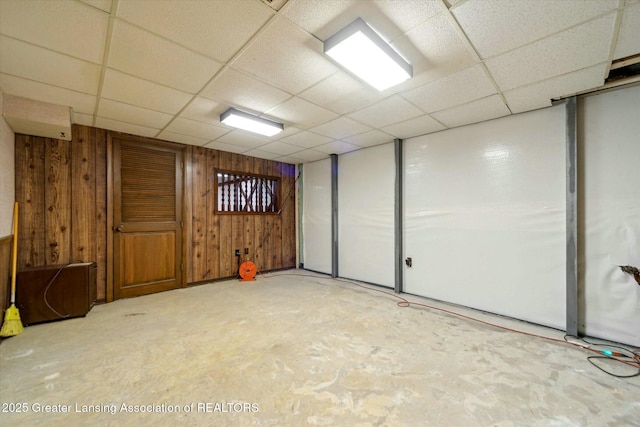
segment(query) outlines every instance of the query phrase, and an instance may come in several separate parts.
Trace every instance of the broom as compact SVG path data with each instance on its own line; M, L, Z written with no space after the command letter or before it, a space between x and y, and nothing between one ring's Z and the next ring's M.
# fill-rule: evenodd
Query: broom
M13 235L12 262L11 301L11 306L6 310L5 315L4 322L0 330L0 337L8 337L17 335L23 332L23 326L20 318L19 311L15 305L16 285L17 250L18 228L18 202L15 202L14 207L13 228L14 226Z

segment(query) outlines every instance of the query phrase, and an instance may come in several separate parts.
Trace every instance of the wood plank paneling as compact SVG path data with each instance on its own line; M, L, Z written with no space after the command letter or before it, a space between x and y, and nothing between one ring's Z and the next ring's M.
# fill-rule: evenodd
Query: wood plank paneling
M280 182L280 188L278 194L278 204L280 211L276 218L274 227L272 232L273 236L273 252L272 257L273 261L272 268L281 268L283 265L283 237L282 233L283 219L282 213L283 207L283 202L288 189L285 185L286 184L282 177L282 163L278 162L274 162L273 167L274 173L281 177Z
M265 233L265 227L267 215L256 215L254 218L254 257L252 261L255 263L258 271L266 270L265 255L263 241ZM253 172L260 175L266 174L266 165L267 160L255 158L254 161L254 167Z
M193 233L193 162L192 157L195 146L187 146L184 155L185 170L184 171L185 181L183 227L183 236L185 248L185 260L184 264L186 269L186 283L190 283L194 281L193 275L194 269L190 264L194 256Z
M215 192L216 170L219 164L219 152L216 150L207 150L207 172L206 176L207 190L207 204L204 213L207 217L207 231L206 235L207 241L207 265L210 271L208 279L223 277L220 273L220 224L219 217L215 212L217 202Z
M192 238L193 256L191 264L193 271L193 275L194 281L200 281L210 279L210 269L207 263L207 241L206 236L208 215L206 214L207 210L207 156L206 148L198 147L194 147L192 160L193 176L192 187L193 207L193 222L192 227L193 233Z
M245 215L231 215L232 221L232 248L234 252L232 271L233 276L237 276L239 272L239 263L244 257L244 219ZM244 165L244 160L245 156L236 153L232 153L232 170L237 171L243 171ZM240 256L236 258L235 253L236 249L240 251Z
M295 267L296 255L295 226L295 187L296 183L295 176L295 165L281 164L281 180L285 199L282 202L281 218L282 236L282 268Z
M111 133L107 132L106 139L106 208L106 227L105 231L106 235L106 267L105 292L106 302L111 302L115 299L114 286L114 240L113 236L114 222L114 199L113 195L114 187L114 158L113 160L114 146L113 139Z
M0 238L0 310L4 311L9 307L10 303L11 264L11 256L13 237L12 235Z
M71 186L70 141L51 139L46 139L45 152L45 160L46 182L45 193L46 253L45 261L47 265L66 263L71 260Z
M16 200L20 203L19 216L18 259L17 264L19 270L29 267L45 265L46 261L45 246L45 201L44 197L45 191L45 142L44 138L15 134L16 180Z
M96 297L98 301L106 301L107 253L107 145L107 134L105 130L94 128L95 132L95 189L96 193L95 198L96 202L95 207L96 211L95 236L95 248L97 268L97 290Z
M71 208L71 224L73 228L72 239L70 259L74 262L96 262L96 245L92 243L95 238L96 224L96 159L95 128L75 126L72 132L73 138L70 151L71 157L71 189L73 196L73 202Z
M237 269L237 263L233 253L234 248L232 238L232 215L216 215L219 219L219 239L220 244L219 271L220 277L229 277L234 275ZM219 166L221 169L232 170L233 168L232 157L231 153L219 151Z
M263 269L268 271L275 268L273 262L274 258L274 236L273 236L276 225L276 220L279 218L274 215L266 215L265 218L263 241L263 249L262 247L264 258L263 265ZM265 164L265 171L267 175L275 176L279 175L279 171L274 168L274 162L268 161Z
M231 215L232 223L232 247L234 254L232 263L231 270L233 276L237 276L239 272L238 268L240 264L244 258L243 245L244 233L243 229L244 221L244 215ZM239 250L240 256L235 256L235 250Z

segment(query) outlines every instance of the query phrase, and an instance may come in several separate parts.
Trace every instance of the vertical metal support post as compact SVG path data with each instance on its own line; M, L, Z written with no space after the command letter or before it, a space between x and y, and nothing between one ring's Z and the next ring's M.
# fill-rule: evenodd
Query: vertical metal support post
M332 236L332 277L334 278L338 277L338 154L331 154L331 214Z
M395 170L394 209L394 222L395 274L394 292L399 293L403 291L403 234L403 148L401 139L394 139Z
M578 222L577 207L578 203L577 190L577 97L573 96L567 100L566 104L566 334L578 337L578 317L579 313L578 296L578 261L577 254Z
M304 244L303 221L303 199L304 195L303 188L304 179L303 172L303 165L301 162L298 166L298 172L299 176L298 185L297 204L296 208L297 228L296 227L298 245L297 258L297 262L296 264L297 268L303 268L304 262Z

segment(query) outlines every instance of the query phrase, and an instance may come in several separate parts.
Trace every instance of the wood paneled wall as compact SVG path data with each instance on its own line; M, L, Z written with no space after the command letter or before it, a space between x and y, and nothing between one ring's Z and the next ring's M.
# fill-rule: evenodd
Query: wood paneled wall
M30 267L94 261L98 264L98 283L97 300L105 300L106 268L106 130L74 125L72 130L73 140L68 141L17 134L15 138L16 176L16 198L20 205L18 252L18 270Z
M10 304L10 288L11 266L12 236L12 235L0 238L0 309L3 314ZM5 317L0 316L3 320Z
M241 254L240 261L249 260L255 263L259 271L295 267L296 257L295 226L295 166L287 164L199 147L191 146L187 148L187 172L186 181L187 193L186 197L187 213L187 241L192 243L187 247L187 259L190 264L187 273L187 282L198 282L236 275L238 268L238 259L235 255L235 250L239 249ZM217 168L247 173L252 173L280 177L279 197L281 202L281 214L215 214L215 172ZM249 252L246 256L245 249Z
M242 260L248 259L254 262L260 271L295 267L296 253L295 228L295 169L293 165L193 146L187 146L185 160L185 215L184 234L187 256L187 282L192 283L236 276L238 260L233 253L240 248ZM94 261L98 264L98 301L111 300L106 294L107 286L107 191L107 131L91 127L74 125L72 131L72 141L67 141L16 134L16 199L20 204L18 270L28 267ZM214 173L215 168L277 176L281 178L280 195L281 202L292 191L278 215L215 214ZM244 248L249 249L249 255L244 255Z

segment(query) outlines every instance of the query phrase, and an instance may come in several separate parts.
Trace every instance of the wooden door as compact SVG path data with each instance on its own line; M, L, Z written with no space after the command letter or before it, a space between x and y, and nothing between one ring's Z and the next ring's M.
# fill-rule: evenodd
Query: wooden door
M183 150L175 145L113 137L113 279L114 299L133 297L182 287L182 222Z

